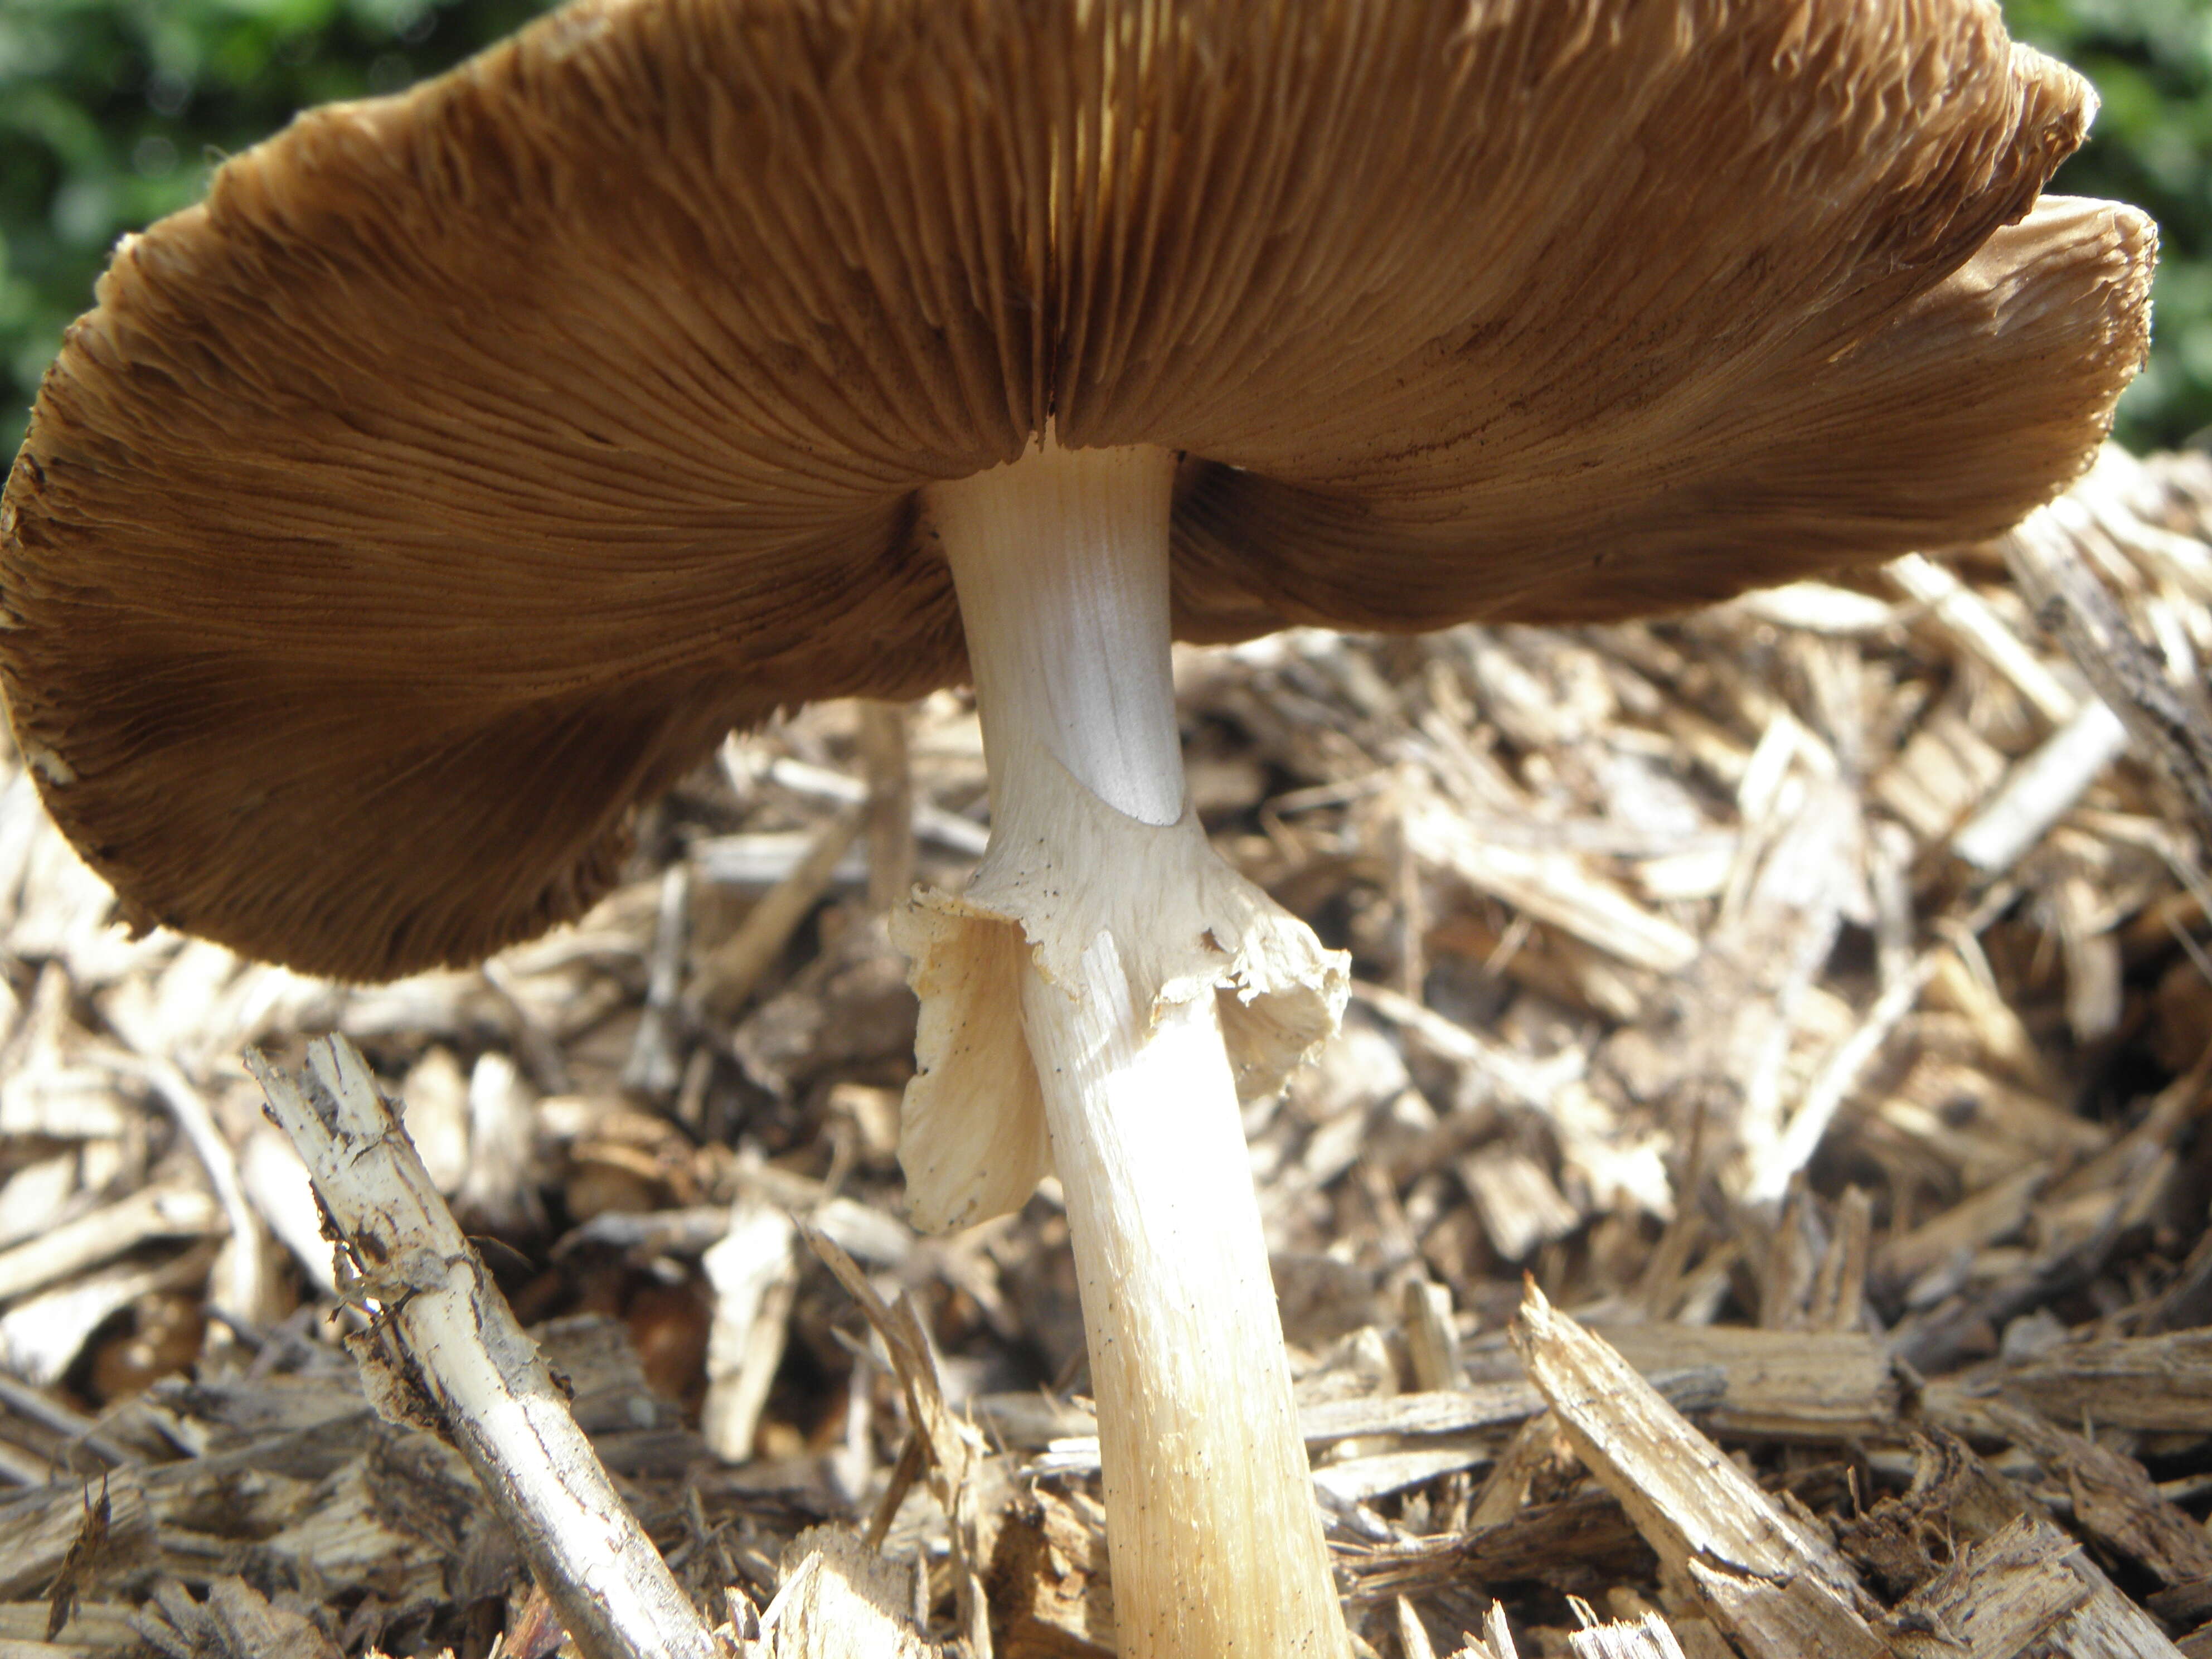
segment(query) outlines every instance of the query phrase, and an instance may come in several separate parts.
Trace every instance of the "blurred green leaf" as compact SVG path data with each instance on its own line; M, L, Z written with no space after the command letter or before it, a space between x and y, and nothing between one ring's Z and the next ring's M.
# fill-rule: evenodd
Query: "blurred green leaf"
M237 152L281 128L301 106L398 88L492 42L544 8L544 0L0 0L0 455L13 455L40 378L70 319L91 304L93 285L117 237L195 200L204 190L210 157Z
M2005 0L2006 19L2016 35L2074 64L2095 84L2103 104L2088 143L2061 168L2052 188L2063 192L2127 200L2150 212L2160 226L2160 267L2154 289L2154 340L2152 365L2122 399L2118 436L2136 448L2179 443L2212 426L2212 0Z

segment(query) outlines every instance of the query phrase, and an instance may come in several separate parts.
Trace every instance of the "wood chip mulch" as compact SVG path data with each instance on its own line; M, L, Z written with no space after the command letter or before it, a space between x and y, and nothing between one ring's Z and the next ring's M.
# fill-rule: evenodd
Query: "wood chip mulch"
M2107 453L2073 494L2002 544L1895 562L1853 587L1804 584L1668 622L1606 629L1468 628L1410 640L1298 631L1177 659L1193 793L1224 854L1355 960L1344 1035L1247 1124L1329 1539L1364 1653L1526 1656L2212 1656L2212 896L2211 459ZM713 1621L771 1602L799 1534L844 1522L904 1570L931 1641L981 1659L959 1607L978 1595L1000 1659L1110 1655L1112 1602L1066 1220L1049 1182L1020 1213L939 1238L902 1221L896 1128L915 1016L881 908L910 878L957 885L983 846L984 769L973 707L951 692L906 711L823 704L726 747L643 821L630 879L582 923L470 971L347 988L161 932L133 940L0 749L0 1656L550 1653L558 1641L510 1540L449 1446L371 1410L338 1338L362 1316L338 1285L307 1178L240 1061L248 1045L296 1067L307 1035L337 1030L361 1045L636 1512ZM967 1548L951 1550L945 1482L906 1457L916 1405L959 1419ZM823 1259L844 1254L882 1306L909 1296L936 1352L888 1344Z

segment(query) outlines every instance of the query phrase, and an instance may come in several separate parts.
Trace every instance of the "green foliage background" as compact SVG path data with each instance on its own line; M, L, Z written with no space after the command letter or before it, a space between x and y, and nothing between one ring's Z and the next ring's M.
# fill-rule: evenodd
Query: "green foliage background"
M212 161L273 131L302 105L395 89L497 38L542 8L543 0L0 0L0 456L12 455L39 379L67 321L89 305L92 283L116 237L197 198ZM2138 447L2179 442L2212 425L2212 0L2005 0L2014 32L2078 65L2098 85L2105 106L2092 143L2062 172L2058 189L2136 202L2160 221L2163 245L2153 364L2122 404L2122 438Z
M0 0L0 456L13 457L37 383L68 321L90 306L93 284L118 236L199 198L214 162L279 129L299 107L395 90L492 42L545 8L544 0Z
M2160 226L2161 257L2155 288L2152 362L2121 403L2119 436L2135 448L2179 444L2212 427L2212 0L2005 0L2006 20L2014 33L2073 64L2094 82L2103 103L2089 143L2063 166L2053 186L2061 191L2130 201L2150 212Z

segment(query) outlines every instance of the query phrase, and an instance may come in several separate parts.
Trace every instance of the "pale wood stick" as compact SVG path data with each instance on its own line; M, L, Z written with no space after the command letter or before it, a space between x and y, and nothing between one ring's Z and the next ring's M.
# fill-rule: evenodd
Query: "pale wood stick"
M2107 704L2094 700L2012 769L1996 795L1952 838L1952 852L1984 878L2008 872L2089 788L2101 773L2127 749L2128 730Z
M198 1237L221 1232L221 1213L214 1200L196 1187L168 1182L144 1188L62 1224L0 1253L0 1302L27 1295L125 1255L152 1239Z
M342 1036L310 1043L307 1072L295 1081L253 1053L247 1060L276 1120L298 1146L358 1272L354 1284L375 1306L375 1323L353 1345L370 1396L386 1415L424 1419L452 1437L514 1534L569 1635L590 1659L720 1659L715 1641L617 1494L532 1340L522 1332L473 1249L465 1239L357 1051Z
M866 699L860 702L860 746L867 779L869 902L872 909L886 910L906 897L914 883L915 861L915 804L908 741L908 713L904 705Z
M679 999L690 904L690 866L679 860L663 871L645 1003L621 1078L623 1088L654 1099L672 1095L680 1081L684 1065Z
M734 935L716 947L700 966L695 982L695 997L708 1018L724 1022L734 1016L762 981L793 933L826 890L837 865L858 835L866 817L862 808L848 807L837 813L821 830L803 861L758 901Z
M1916 600L1928 607L1935 621L1956 641L2004 678L2052 725L2063 725L2078 713L2081 702L1986 603L1949 570L1917 554L1909 554L1884 567L1885 573Z
M1550 1305L1531 1281L1510 1334L1534 1382L1546 1394L1583 1463L1613 1494L1662 1559L1663 1569L1696 1583L1718 1621L1753 1659L1802 1659L1810 1652L1861 1659L1886 1659L1887 1650L1868 1620L1875 1606L1859 1585L1850 1566L1826 1536L1800 1525L1654 1390L1612 1348Z

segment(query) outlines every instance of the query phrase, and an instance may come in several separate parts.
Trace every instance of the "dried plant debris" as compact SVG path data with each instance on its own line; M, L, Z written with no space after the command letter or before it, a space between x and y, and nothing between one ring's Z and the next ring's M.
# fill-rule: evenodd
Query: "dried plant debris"
M1316 1488L1358 1644L1384 1656L2212 1654L2212 933L2205 665L2212 660L2212 459L2107 452L2071 494L2000 544L1898 561L1861 588L1805 583L1659 624L1366 639L1298 630L1177 660L1193 799L1224 855L1353 961L1344 1035L1246 1117ZM431 1412L366 1395L350 1357L393 1286L335 1271L329 1218L240 1058L252 1046L294 1076L323 1031L356 1042L620 1492L722 1646L739 1653L1110 1655L1115 1608L1066 1224L1050 1181L1015 1214L945 1237L908 1224L896 1154L915 1012L884 913L913 879L957 891L988 834L980 736L970 702L945 693L902 712L831 703L740 737L642 818L627 880L580 923L465 971L361 988L303 977L162 932L137 937L46 820L20 760L0 758L0 1622L8 1654L548 1653L560 1635L517 1543Z

